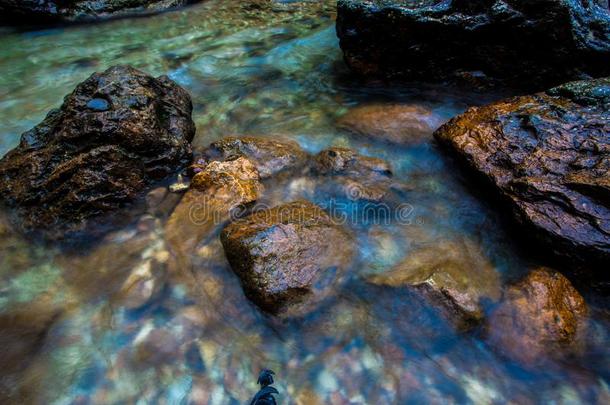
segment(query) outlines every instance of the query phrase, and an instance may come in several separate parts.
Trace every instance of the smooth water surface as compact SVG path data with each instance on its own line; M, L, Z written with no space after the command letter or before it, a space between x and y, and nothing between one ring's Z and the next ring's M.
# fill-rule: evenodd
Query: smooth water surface
M358 260L342 287L320 308L302 319L280 320L264 315L245 298L238 280L229 267L214 229L189 259L186 268L170 269L164 230L165 215L146 215L135 225L118 230L92 249L70 254L28 242L12 231L5 218L0 223L0 346L5 359L0 370L0 402L51 404L244 404L257 391L256 376L261 368L275 369L281 404L490 403L609 403L610 315L607 308L599 307L593 291L581 290L592 309L587 347L581 357L529 370L505 359L485 344L480 328L461 333L431 306L405 289L374 286L366 282L367 275L383 273L411 253L447 240L475 246L492 266L502 286L516 279L537 263L515 247L498 211L487 204L431 140L414 147L397 147L356 138L336 128L336 119L353 107L371 103L404 103L425 106L442 120L498 97L430 86L386 87L378 83L361 83L347 73L334 31L334 1L284 2L213 0L182 10L148 17L23 32L0 31L0 155L17 145L20 134L41 121L49 109L57 107L79 81L114 64L130 64L153 75L166 74L188 90L193 98L197 148L228 135L252 135L293 138L311 154L330 146L348 147L392 162L396 178L411 188L402 201L414 208L408 221L375 223L360 221L350 224L358 242ZM264 201L272 205L302 197L313 199L305 179L288 182L267 182Z

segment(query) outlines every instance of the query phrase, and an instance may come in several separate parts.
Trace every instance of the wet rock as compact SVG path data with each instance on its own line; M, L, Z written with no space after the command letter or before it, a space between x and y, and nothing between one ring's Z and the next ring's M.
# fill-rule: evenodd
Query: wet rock
M314 157L312 168L313 173L319 176L328 177L329 182L325 180L320 186L325 191L353 201L364 200L374 202L380 202L387 198L391 191L393 183L393 176L390 164L382 159L360 155L353 150L345 148L334 147L322 151Z
M337 123L338 127L365 138L403 145L411 145L421 143L432 139L432 133L441 123L441 118L437 116L430 110L422 106L414 105L399 105L373 104L353 108L340 118Z
M521 87L542 88L590 76L598 77L610 74L610 9L595 2L552 0L534 3L524 0L490 0L446 1L340 0L338 4L337 31L346 62L355 72L365 75L423 80L444 80L462 76L469 72L478 77L487 76Z
M518 361L531 364L548 357L560 357L578 347L580 339L585 332L587 308L583 298L567 279L559 273L545 268L541 268L533 271L520 282L508 288L504 295L502 302L490 317L487 327L488 341L506 355Z
M182 261L186 260L205 236L210 235L213 229L228 220L233 211L255 202L259 197L263 189L258 171L254 163L243 157L223 162L215 161L210 163L192 178L190 189L184 196L171 215L165 227L166 239L174 255Z
M156 79L128 66L115 66L102 73L96 73L80 84L65 98L62 107L51 111L43 122L23 134L19 145L0 160L0 195L5 204L16 209L24 232L39 230L49 239L68 238L82 234L104 233L103 227L96 227L109 212L133 203L149 185L170 175L187 164L191 158L190 142L194 136L195 128L191 116L191 99L187 92L165 76ZM106 111L98 101L103 99L108 107Z
M221 234L221 241L232 268L241 280L246 295L262 309L272 313L294 313L293 309L303 304L303 308L308 307L329 293L332 286L351 262L353 248L350 234L334 222L321 208L307 201L297 201L270 209L258 211L225 227Z
M528 233L535 236L557 254L575 260L604 264L610 259L610 185L608 178L610 167L610 79L599 79L594 81L570 83L539 94L513 98L483 107L471 109L442 126L434 135L470 167L482 175L509 204L519 222L527 226Z
M482 320L484 313L481 304L482 299L493 300L499 299L501 293L499 276L495 269L478 246L471 241L466 239L441 241L428 246L424 246L409 253L405 259L387 272L371 276L367 279L370 283L392 287L412 287L421 293L431 302L436 305L449 320L453 321L460 327L467 327Z
M13 24L18 23L30 23L72 21L94 20L131 15L141 13L153 13L186 5L198 0L73 0L69 1L59 0L0 0L0 21Z
M258 137L228 137L213 143L204 151L203 156L205 161L221 160L225 160L232 157L244 156L254 163L262 179L265 179L285 172L292 171L301 167L306 163L307 155L296 142L288 140L279 141L274 139Z

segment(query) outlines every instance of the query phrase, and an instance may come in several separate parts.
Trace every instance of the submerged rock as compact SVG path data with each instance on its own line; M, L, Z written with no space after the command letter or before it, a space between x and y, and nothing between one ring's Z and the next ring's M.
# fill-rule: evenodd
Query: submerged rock
M221 234L221 241L232 268L241 280L246 295L262 309L272 313L294 313L302 310L301 305L308 307L328 294L332 286L351 262L353 248L351 236L319 207L307 201L297 201L270 209L258 211L225 227Z
M578 346L579 338L583 336L586 325L587 307L582 297L571 284L569 280L559 273L545 268L533 270L525 279L507 289L501 304L491 315L487 328L488 341L505 355L521 362L532 364L546 357L560 357Z
M258 199L263 189L258 171L251 161L243 157L238 158L224 162L214 161L209 164L192 178L190 189L184 196L171 215L165 227L166 240L172 252L181 264L186 260L205 236L209 236L215 228L229 219L232 211L252 203Z
M483 107L471 109L442 126L435 134L436 138L459 156L467 165L483 175L508 202L518 220L528 226L530 232L561 256L603 264L610 260L610 115L610 79L599 79L592 81L570 83L539 94L513 98Z
M432 133L441 123L442 119L434 114L431 110L419 105L400 105L372 104L353 108L340 118L337 123L338 127L360 136L375 140L403 145L411 145L421 143L432 139Z
M363 200L374 202L380 202L385 200L391 192L393 181L392 169L389 163L381 159L359 155L353 150L345 148L334 147L322 151L314 157L312 168L314 174L329 178L324 183L320 184L323 192L336 195L341 198L345 198L355 201Z
M488 76L522 87L544 88L569 80L585 78L589 75L598 77L610 74L610 11L607 6L594 1L554 0L535 2L524 0L455 0L451 1L339 0L338 4L337 31L346 61L353 70L360 74L421 80L444 80L466 75L473 77Z
M129 66L114 66L102 73L96 73L80 84L65 98L62 107L51 111L42 123L23 134L19 145L0 160L0 197L8 206L16 208L23 230L27 232L40 229L48 239L68 238L84 233L90 234L104 230L91 226L110 212L134 202L148 186L170 175L185 166L191 159L191 142L195 129L191 116L191 99L187 92L165 76L156 79ZM109 106L105 111L90 106L91 100L104 99Z
M29 23L69 21L93 20L132 15L140 13L154 13L196 2L198 0L72 0L68 1L62 0L0 0L0 21L14 24L20 22Z
M225 160L232 157L242 156L247 158L255 164L261 178L264 179L300 168L306 163L307 155L296 142L288 140L283 140L279 141L274 139L258 137L228 137L213 143L204 151L203 156L205 160Z
M422 247L410 253L404 260L389 271L371 276L366 280L374 284L395 287L411 287L423 294L429 301L436 305L447 318L461 327L467 327L482 320L484 313L480 302L484 299L493 301L499 299L501 293L499 276L494 267L484 255L480 248L471 241L464 239L462 240L448 240Z

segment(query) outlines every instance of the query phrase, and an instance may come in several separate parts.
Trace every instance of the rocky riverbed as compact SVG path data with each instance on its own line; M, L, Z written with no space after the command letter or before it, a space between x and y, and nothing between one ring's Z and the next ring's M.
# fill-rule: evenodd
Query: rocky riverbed
M607 2L548 1L545 7L517 1L272 1L209 0L180 9L185 2L131 2L79 2L51 20L81 20L74 26L33 26L15 18L12 27L1 27L0 70L0 280L0 402L70 404L160 403L224 404L247 403L257 390L256 377L262 368L274 369L281 404L458 403L608 403L608 380L610 324L607 281L608 245L609 79L589 77L608 75ZM129 15L135 11L146 16L91 23L87 20ZM16 3L0 0L0 10ZM169 6L170 12L149 15Z

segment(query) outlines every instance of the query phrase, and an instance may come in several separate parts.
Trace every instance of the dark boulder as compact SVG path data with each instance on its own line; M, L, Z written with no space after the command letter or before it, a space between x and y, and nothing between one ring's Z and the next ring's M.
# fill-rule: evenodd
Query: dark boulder
M301 148L298 143L290 140L281 140L259 137L227 137L213 143L202 153L204 161L225 160L235 157L243 156L254 163L262 179L293 171L304 166L307 159L307 155Z
M80 84L65 98L62 107L50 112L43 122L23 134L19 145L0 160L0 195L5 204L16 209L20 224L25 232L41 229L48 239L66 238L84 233L94 233L93 220L136 201L149 186L181 169L192 159L190 142L194 136L195 128L191 116L191 99L187 92L165 76L156 79L130 67L115 66L102 73L96 73ZM103 227L96 227L95 231L103 232Z
M482 107L474 108L448 122L435 133L436 138L487 180L512 208L517 219L528 228L528 235L535 236L557 254L583 262L607 264L610 259L610 113L610 78L589 81L569 83L543 93L513 98Z
M239 276L246 294L249 298L265 311L276 314L290 314L299 313L328 294L335 283L351 262L353 249L351 236L319 207L307 201L297 201L270 209L260 210L225 227L221 234L221 241L230 264L235 273Z
M8 23L31 23L94 20L140 14L154 13L196 2L198 0L68 0L0 0L0 21Z
M543 268L532 271L524 280L508 288L502 302L492 314L486 327L488 341L503 354L518 361L531 365L548 358L560 358L572 351L578 349L585 333L587 308L583 298L572 285L569 280L559 273Z
M346 61L355 72L365 75L418 80L451 80L461 77L487 77L500 80L514 86L541 89L571 80L610 75L610 11L607 6L595 1L557 0L530 1L526 0L446 0L440 1L338 0L337 31Z

